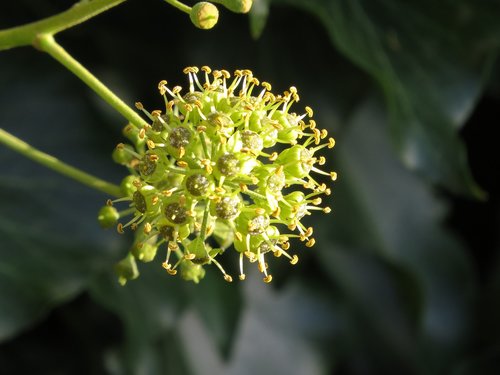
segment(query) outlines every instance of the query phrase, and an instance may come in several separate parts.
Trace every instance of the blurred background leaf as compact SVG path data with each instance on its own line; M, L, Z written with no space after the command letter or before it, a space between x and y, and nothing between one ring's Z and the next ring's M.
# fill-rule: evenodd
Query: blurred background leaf
M107 196L91 192L0 147L0 335L0 373L165 374L383 374L498 373L496 348L500 345L499 261L499 161L494 134L500 101L500 66L491 64L499 44L498 1L445 1L438 6L429 1L256 0L250 20L220 8L219 24L210 32L195 29L184 15L160 1L131 1L59 36L62 45L129 103L141 100L148 109L163 106L155 88L160 79L185 86L182 68L188 65L252 69L258 78L271 82L276 93L297 85L301 98L297 113L307 104L314 108L316 121L337 139L337 147L328 152L328 168L340 172L329 203L334 213L311 218L317 242L313 250L291 244L301 261L295 266L270 260L274 281L265 286L253 270L244 283L226 284L215 270L209 270L202 284L187 284L162 272L160 259L140 266L141 277L121 288L113 277L112 264L127 252L131 239L99 229L94 218ZM108 157L116 143L124 141L119 132L125 122L76 79L44 55L28 48L0 54L0 126L57 157L115 183L125 172ZM70 6L74 1L20 1L0 5L0 28L34 20ZM477 195L477 185L471 180L471 172L490 198L482 203L451 195L449 191ZM471 156L468 161L463 140Z
M495 10L499 3L467 0L441 2L438 8L433 1L413 1L401 2L390 0L363 1L357 0L274 0L278 3L290 4L311 12L322 22L335 46L358 66L370 74L383 89L391 118L391 134L403 161L433 182L438 183L457 193L468 193L480 198L483 194L473 180L468 164L464 146L455 130L462 126L480 95L498 50L500 39L500 29L494 19Z

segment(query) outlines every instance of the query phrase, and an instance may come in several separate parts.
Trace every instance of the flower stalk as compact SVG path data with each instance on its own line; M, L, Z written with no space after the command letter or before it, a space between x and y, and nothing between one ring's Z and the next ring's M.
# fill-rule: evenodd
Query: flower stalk
M75 180L87 186L115 197L119 197L122 195L120 187L82 171L61 161L53 156L39 150L11 134L0 128L0 143L34 161L59 173Z
M27 46L32 45L39 34L47 34L52 35L77 25L101 13L126 1L127 0L94 0L90 1L80 1L67 10L56 15L32 23L3 30L0 30L0 51L16 47Z
M57 43L51 34L39 34L34 43L37 48L47 53L64 66L79 78L111 106L123 116L131 123L138 127L143 127L146 123L135 111L126 104L88 70L76 60L61 46Z

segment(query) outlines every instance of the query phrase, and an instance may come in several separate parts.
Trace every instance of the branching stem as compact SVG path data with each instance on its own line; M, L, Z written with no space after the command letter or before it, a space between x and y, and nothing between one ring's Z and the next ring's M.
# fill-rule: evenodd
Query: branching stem
M86 0L77 3L67 10L63 12L45 19L27 24L3 30L0 30L0 51L3 50L21 46L25 46L32 45L38 34L47 34L54 35L59 32L65 30L81 23L105 11L126 1L127 0L94 0L90 1Z

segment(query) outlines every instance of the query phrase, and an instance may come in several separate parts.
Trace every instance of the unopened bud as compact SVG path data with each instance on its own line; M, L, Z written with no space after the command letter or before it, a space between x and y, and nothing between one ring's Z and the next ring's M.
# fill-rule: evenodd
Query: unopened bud
M190 15L191 20L195 26L201 29L210 29L214 27L218 20L219 13L217 8L212 4L208 2L199 2L193 6Z
M117 222L120 217L119 213L118 212L114 207L106 205L101 208L98 214L98 221L102 228L110 228L116 225Z

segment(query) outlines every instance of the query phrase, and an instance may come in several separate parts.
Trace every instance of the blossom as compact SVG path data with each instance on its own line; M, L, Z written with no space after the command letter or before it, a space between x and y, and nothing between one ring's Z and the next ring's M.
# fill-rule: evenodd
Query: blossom
M325 175L334 181L337 173L321 170L327 159L319 154L322 149L333 147L335 143L325 129L318 129L309 106L300 115L292 111L292 105L299 101L298 89L291 87L281 95L272 94L270 83L259 81L250 70L236 70L232 76L227 70L212 70L206 66L184 68L189 82L189 90L185 93L180 86L170 86L162 80L157 87L164 100L165 110L147 111L140 102L135 106L149 118L150 124L140 129L129 123L123 131L133 145L119 144L113 154L114 160L127 167L130 173L121 184L124 197L107 203L108 208L100 212L100 220L108 226L117 218L132 217L116 226L120 233L129 228L135 233L135 240L129 255L117 267L121 284L139 275L134 261L152 262L161 248L164 254L163 267L171 276L180 273L185 279L197 282L204 277L206 265L215 265L227 281L234 280L218 260L222 253L229 250L236 254L239 267L239 279L245 279L245 262L256 263L266 283L273 279L265 258L271 255L286 258L292 264L297 264L298 256L291 251L290 239L296 238L308 247L314 246L313 228L304 226L302 219L316 211L330 212L330 208L322 205L322 195L330 195L331 188L317 180L316 175ZM114 207L128 201L129 208L119 213Z

